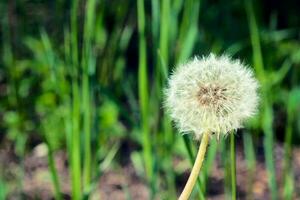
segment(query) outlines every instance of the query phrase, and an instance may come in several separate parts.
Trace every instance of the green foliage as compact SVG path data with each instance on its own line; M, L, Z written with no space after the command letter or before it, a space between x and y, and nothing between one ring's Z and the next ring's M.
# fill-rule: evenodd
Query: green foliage
M50 1L9 1L0 4L1 29L0 92L1 129L4 133L3 141L13 143L16 155L20 157L20 167L23 171L22 159L33 147L30 142L33 138L48 145L49 166L55 190L55 199L61 199L61 184L54 160L56 150L61 149L67 151L73 199L87 199L96 190L99 178L105 171L116 166L121 167L123 162L122 144L129 143L134 145L125 161L132 162L137 174L148 183L152 198L167 199L175 199L179 190L178 179L193 163L196 147L189 136L182 137L176 133L169 118L163 111L163 90L168 76L176 65L186 61L194 55L207 55L210 51L218 54L227 53L242 60L253 67L261 84L261 105L258 115L247 123L247 130L242 137L248 173L247 196L251 197L256 164L256 141L263 140L271 199L293 199L295 191L293 172L291 165L293 147L299 143L300 135L299 96L299 78L300 48L298 35L299 25L292 19L297 17L285 10L286 18L281 18L275 11L263 13L264 2L248 1L214 2L193 0L150 0L126 1L72 0ZM219 151L223 157L230 155L227 150L231 147L231 159L235 159L233 153L235 145L211 140L205 163L193 195L200 199L205 199L209 188L208 181L216 155ZM279 186L276 182L274 147L277 141L275 121L278 115L286 115L284 126L284 177L283 196L277 192ZM225 182L225 192L229 197L234 185L234 168L228 160L224 160ZM1 187L0 199L11 191L5 187ZM174 166L174 158L180 158L182 165ZM123 187L125 193L131 198L127 186ZM0 186L6 185L4 176L0 182ZM293 10L289 3L289 9Z

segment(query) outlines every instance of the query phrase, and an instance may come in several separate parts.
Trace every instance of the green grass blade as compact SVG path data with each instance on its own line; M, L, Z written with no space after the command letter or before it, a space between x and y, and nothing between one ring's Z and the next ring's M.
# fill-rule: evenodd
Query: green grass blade
M82 95L83 101L82 99L82 104L84 108L83 115L83 119L84 139L84 149L85 147L84 156L84 170L83 172L84 186L88 187L90 183L91 177L91 107L89 79L88 74L84 74L86 75L83 75L82 86Z
M232 200L236 200L236 168L236 154L235 139L235 135L232 131L232 133L230 133L230 154L231 164L230 162L231 168L231 194Z
M60 188L60 184L59 182L57 170L55 166L55 162L53 154L53 150L51 144L51 142L47 142L48 150L48 161L52 178L53 183L55 192L55 199L58 200L62 200L62 197ZM46 139L46 141L48 140L50 139ZM48 138L47 135L46 137Z
M72 73L73 71L72 77L72 81L71 85L72 91L72 112L71 121L72 125L71 146L71 168L72 190L72 198L75 200L79 200L81 197L81 152L80 121L80 88L77 80L79 72L78 73L79 68L78 45L78 31L77 22L78 24L77 16L79 1L77 0L72 1L71 16L71 33L70 37L71 41L70 43L71 47L71 59Z
M253 61L254 67L260 81L264 81L265 76L264 71L263 61L261 49L259 33L259 30L256 22L254 10L253 11L252 1L250 0L244 0L249 26L251 42L253 50Z
M153 58L155 58L154 64L155 62L157 66L158 65L157 58L157 53L159 38L160 13L160 5L158 0L151 0L151 19L152 19L151 21L153 45L153 51L152 49Z
M169 43L169 36L170 12L170 0L164 0L163 2L162 0L161 13L160 34L160 42L159 46L160 54L162 58L164 61L166 67L168 67L169 61L169 47L168 49ZM165 72L161 74L167 74ZM161 68L164 69L166 68Z
M277 199L278 196L277 191L276 174L275 167L274 154L273 150L274 146L273 131L273 125L272 127L273 121L273 110L268 104L264 106L263 115L263 129L265 134L264 139L264 146L265 152L266 166L268 173L268 182L271 192L271 197L273 200Z
M221 157L222 163L224 167L224 183L225 199L231 199L231 170L230 159L227 158L230 158L230 141L226 140L221 140Z
M91 124L91 119L92 115L91 110L91 93L89 73L90 66L95 64L94 63L95 58L92 54L91 46L92 46L91 42L94 31L95 16L96 6L96 0L88 0L86 4L86 9L85 14L86 12L84 27L84 33L83 44L84 42L82 57L82 68L83 72L82 83L82 96L83 116L83 120L84 142L84 162L83 175L84 187L88 188L91 180L91 169L92 165L91 160L91 133L92 129Z
M72 128L71 149L71 156L72 184L72 195L73 199L78 200L81 198L81 155L80 157L81 152L80 147L81 145L80 128L79 124L80 120L80 90L77 82L73 81L72 84L72 93L73 97L72 106Z
M179 35L178 44L178 54L176 58L176 63L181 63L186 61L190 56L191 55L197 39L198 33L198 25L199 17L200 5L201 1L186 1L186 3L184 11L184 17L182 21L181 28Z
M149 126L148 121L148 89L147 66L146 44L145 37L145 9L143 0L138 0L137 3L138 22L139 42L139 59L138 80L139 98L142 128L142 132L143 150L146 173L148 180L153 188L153 169L152 152L150 134Z
M253 189L254 177L256 169L256 159L253 141L252 137L249 132L245 132L244 134L243 132L243 144L245 156L245 160L246 160L248 174L247 181L247 199L253 199L253 197L252 193Z

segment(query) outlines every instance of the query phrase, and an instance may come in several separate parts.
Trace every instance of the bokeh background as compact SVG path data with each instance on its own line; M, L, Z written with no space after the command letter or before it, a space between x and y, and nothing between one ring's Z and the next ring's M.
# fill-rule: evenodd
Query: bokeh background
M218 55L228 54L252 67L261 84L260 93L261 99L259 113L236 134L236 170L238 199L300 199L300 88L300 9L298 1L218 0L126 0L1 0L0 5L0 57L0 199L127 199L176 199L188 177L198 145L190 135L180 136L163 109L163 88L172 69L195 55L203 56L212 52ZM223 137L219 142L213 139L210 144L203 169L193 193L192 199L231 199L231 192L229 138Z

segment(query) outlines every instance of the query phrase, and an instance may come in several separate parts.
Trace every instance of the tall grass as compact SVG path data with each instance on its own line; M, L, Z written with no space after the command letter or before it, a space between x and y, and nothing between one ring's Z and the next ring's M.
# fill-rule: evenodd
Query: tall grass
M275 136L274 121L277 115L274 105L280 105L287 115L284 143L284 187L282 195L284 199L293 199L296 193L294 175L292 164L293 139L297 137L295 124L299 117L294 111L298 109L299 89L290 91L285 88L294 88L299 81L296 70L290 75L291 66L299 64L297 43L291 39L290 31L279 32L275 30L262 31L263 21L259 21L252 1L245 1L235 5L246 18L238 22L248 25L248 29L228 37L227 32L217 25L218 16L215 11L223 12L221 22L236 23L231 17L236 8L229 2L227 10L204 1L190 0L163 1L155 0L120 1L112 2L93 0L74 0L69 3L64 1L54 3L58 14L65 11L64 5L70 9L63 26L58 28L61 32L61 38L55 38L48 29L42 28L39 35L26 36L20 35L21 40L25 40L18 47L15 43L8 18L8 8L0 3L6 14L2 21L2 58L1 65L5 66L5 82L8 86L7 101L2 103L7 109L0 108L5 116L5 130L16 134L7 134L9 139L14 141L19 157L24 156L27 137L32 137L32 132L25 130L27 120L36 123L34 128L42 133L42 138L48 147L48 162L54 188L56 199L62 199L63 183L56 168L55 153L58 148L66 148L71 182L72 199L88 199L98 186L101 175L108 170L114 170L113 166L121 166L119 159L123 159L122 149L124 144L134 143L134 149L130 149L130 158L140 179L145 179L150 192L150 199L175 199L180 189L179 180L187 178L181 175L194 163L197 144L193 142L189 136L180 137L163 108L163 92L168 76L177 65L185 62L194 55L214 52L219 54L226 52L252 58L252 64L261 83L261 107L257 119L249 123L250 129L244 132L242 137L246 163L248 171L247 180L247 198L253 198L253 185L257 163L256 148L261 138L259 133L263 131L263 145L271 199L281 199L275 168ZM232 137L228 142L212 140L192 198L207 199L210 187L209 182L217 154L221 155L225 173L224 180L225 196L229 199L239 198L235 164L236 140ZM23 99L30 99L38 117L27 116ZM30 93L24 98L20 92L25 79L29 82ZM40 75L41 84L26 79L28 72ZM264 50L265 44L270 45L265 38L274 41L274 49ZM130 187L121 185L130 200ZM248 38L251 45L251 51L247 50ZM20 47L30 54L17 51ZM8 194L10 190L4 190L2 194ZM26 4L18 1L20 7ZM239 28L244 28L239 24L234 24ZM288 101L281 97L288 96ZM4 183L0 177L0 185ZM286 80L293 76L292 81ZM37 90L33 85L39 85ZM51 104L49 99L54 99ZM37 101L31 99L43 99Z
M92 105L93 93L91 92L90 79L90 75L93 70L94 66L96 63L96 59L92 51L92 43L93 33L95 32L94 28L96 7L96 0L89 0L86 4L85 17L84 30L84 34L83 39L84 43L82 55L82 69L83 73L82 84L82 90L83 114L84 137L84 145L85 149L84 154L84 183L85 187L89 187L91 179L91 172L92 168L91 159L91 145L92 117Z
M256 161L256 157L255 153L256 153L254 149L255 147L253 143L253 137L247 132L245 132L243 136L243 144L245 157L248 174L247 179L247 199L253 199L253 195L252 193L255 175L256 170L256 166L257 162Z
M294 198L293 194L295 193L295 186L294 173L292 165L293 155L292 151L293 149L292 145L293 133L292 135L293 129L293 122L295 119L295 113L294 111L300 109L297 106L300 99L300 92L299 88L294 88L293 90L289 92L288 96L287 107L287 120L285 129L284 148L284 159L283 163L284 169L283 167L284 181L283 198L286 199L292 199Z
M141 119L143 148L144 162L146 170L147 177L150 184L153 184L153 169L152 152L150 132L149 125L149 117L148 119L149 111L148 91L147 62L146 42L145 39L145 15L144 0L138 0L137 3L138 19L139 41L139 67L138 74L140 107Z
M230 150L231 172L230 170L231 176L231 197L233 200L237 199L236 184L236 156L235 137L234 133L231 133L230 138Z

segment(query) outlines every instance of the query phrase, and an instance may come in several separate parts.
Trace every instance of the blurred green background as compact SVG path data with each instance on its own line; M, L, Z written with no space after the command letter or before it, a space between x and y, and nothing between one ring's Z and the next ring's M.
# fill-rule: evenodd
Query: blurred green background
M255 118L247 123L246 128L236 133L237 199L300 199L300 87L300 23L299 2L291 0L284 1L224 0L202 1L194 0L54 0L0 0L0 28L0 132L0 199L176 199L184 185L192 165L198 144L188 135L180 136L163 109L163 89L168 76L174 67L196 55L207 55L212 52L218 55L227 54L240 59L253 68L260 83L260 111ZM211 141L201 174L191 199L231 199L231 176L229 154L229 141L225 137L219 142Z

